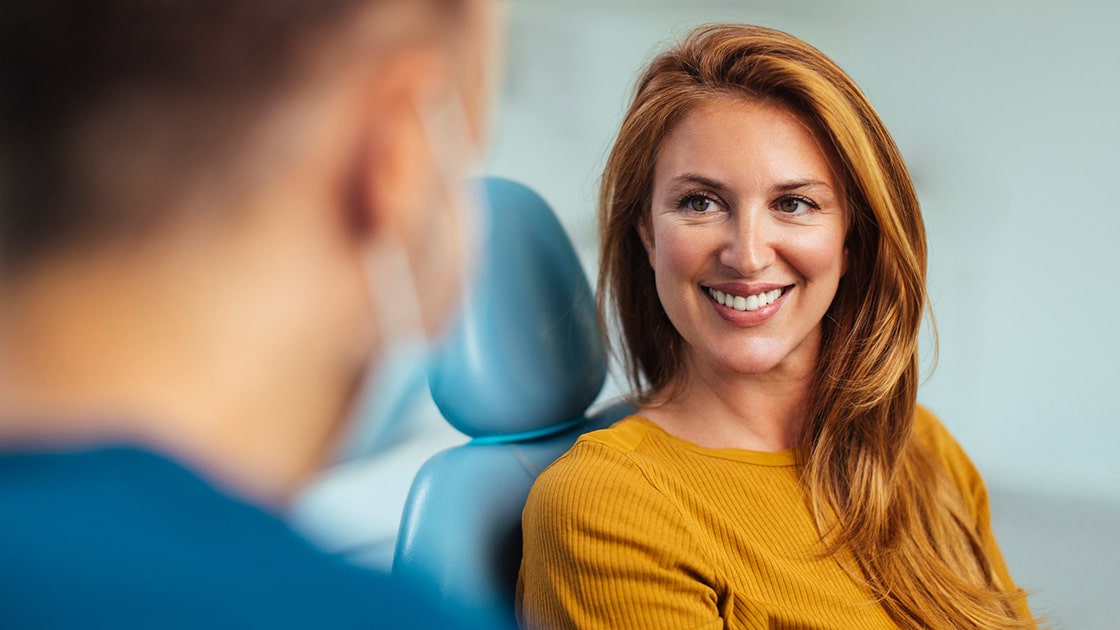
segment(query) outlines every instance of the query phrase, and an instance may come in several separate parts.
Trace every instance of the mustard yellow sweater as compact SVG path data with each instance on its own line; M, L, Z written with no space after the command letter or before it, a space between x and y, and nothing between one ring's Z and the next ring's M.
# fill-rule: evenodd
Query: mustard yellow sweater
M794 628L851 630L896 627L866 586L846 572L834 558L822 557L819 534L803 498L794 451L767 453L734 449L710 450L673 437L645 418L631 415L608 429L587 434L539 477L530 495L523 516L524 552L517 594L518 619L523 628L732 629ZM1002 583L1013 584L990 528L988 498L981 477L962 449L933 415L919 407L915 435L935 452L964 496Z

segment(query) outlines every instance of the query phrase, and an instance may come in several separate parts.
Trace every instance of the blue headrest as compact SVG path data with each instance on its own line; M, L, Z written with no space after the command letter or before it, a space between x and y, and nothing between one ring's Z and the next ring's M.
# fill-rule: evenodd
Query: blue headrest
M429 383L433 399L446 419L457 429L473 437L497 441L543 435L562 430L573 420L578 421L604 384L606 369L592 291L569 239L547 203L531 189L510 180L490 177L481 181L485 193L483 251L474 286L466 295L462 315L434 355Z

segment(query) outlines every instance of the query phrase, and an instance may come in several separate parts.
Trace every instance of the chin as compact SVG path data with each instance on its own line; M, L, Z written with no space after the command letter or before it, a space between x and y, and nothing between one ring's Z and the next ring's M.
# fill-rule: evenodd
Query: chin
M757 339L752 343L745 343L738 348L715 349L714 357L717 363L717 368L732 373L747 376L757 376L769 373L787 373L787 375L803 374L812 370L816 362L817 355L816 346L804 343L789 344L787 339Z
M715 369L721 372L745 376L759 376L773 371L781 367L783 357L779 357L763 352L756 352L743 355L722 357L715 363Z
M779 367L780 363L773 361L753 361L749 362L739 362L729 367L728 371L743 376L758 376L773 372Z

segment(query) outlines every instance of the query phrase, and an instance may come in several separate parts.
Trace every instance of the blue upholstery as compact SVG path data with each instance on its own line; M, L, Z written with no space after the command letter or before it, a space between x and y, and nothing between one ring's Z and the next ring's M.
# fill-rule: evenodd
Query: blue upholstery
M486 178L481 182L484 195L484 252L473 291L467 296L461 318L437 353L429 378L432 395L448 422L471 437L495 437L530 431L548 430L562 422L578 417L596 397L605 380L606 366L600 342L593 295L570 241L546 202L529 188L506 179Z
M394 577L439 593L448 612L466 616L480 627L514 627L513 598L521 551L520 516L529 491L539 472L568 449L582 432L607 426L630 411L627 405L615 405L590 418L584 415L605 381L606 363L599 336L592 292L570 242L548 205L528 188L506 179L488 178L483 182L487 199L484 255L474 289L465 301L465 313L437 353L429 379L433 398L446 419L474 440L435 455L417 473L406 504L393 565Z

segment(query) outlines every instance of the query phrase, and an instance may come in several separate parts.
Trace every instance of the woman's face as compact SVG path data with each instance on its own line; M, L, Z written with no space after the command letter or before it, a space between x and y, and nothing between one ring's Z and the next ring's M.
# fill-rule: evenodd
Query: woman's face
M776 371L804 375L816 364L822 319L833 299L846 268L845 238L848 220L844 191L834 174L831 162L808 127L795 114L774 105L730 97L718 97L693 108L664 139L655 166L649 226L641 230L662 306L685 342L686 364L692 369L755 375Z

